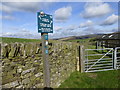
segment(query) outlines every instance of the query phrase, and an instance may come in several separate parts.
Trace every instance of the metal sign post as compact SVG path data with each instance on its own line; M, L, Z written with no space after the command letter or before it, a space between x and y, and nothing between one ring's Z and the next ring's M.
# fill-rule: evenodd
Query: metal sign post
M44 87L49 88L50 88L50 74L49 66L48 55L49 57L48 53L49 55L48 48L48 33L53 33L53 24L52 15L45 14L44 12L39 12L37 13L38 23L38 33L41 33L42 47L43 62L43 75L44 83Z

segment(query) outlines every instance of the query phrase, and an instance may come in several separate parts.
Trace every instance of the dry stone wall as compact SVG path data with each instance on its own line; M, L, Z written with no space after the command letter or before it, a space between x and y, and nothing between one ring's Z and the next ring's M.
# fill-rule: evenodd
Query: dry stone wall
M2 62L2 88L42 88L43 86L43 66L42 53L42 49L39 43L13 43L9 44L5 43L4 44L0 44L1 48L1 57L0 61ZM76 66L77 60L76 61L77 51L77 45L76 43L66 42L56 42L49 45L49 55L50 73L51 83L51 87L58 87L72 72L76 70Z

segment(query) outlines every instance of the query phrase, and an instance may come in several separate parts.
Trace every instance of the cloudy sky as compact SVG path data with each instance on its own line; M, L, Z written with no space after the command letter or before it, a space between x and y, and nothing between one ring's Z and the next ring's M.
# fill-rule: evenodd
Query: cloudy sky
M49 36L51 38L58 38L72 36L78 36L90 34L99 34L116 32L118 29L118 2L74 2L54 2L54 0L50 0L53 2L2 2L0 5L0 20L3 22L0 22L0 24L3 24L0 27L2 30L2 32L0 32L0 36L9 37L28 38L40 38L40 32L38 35L37 24L37 12L40 12L38 11L43 10L45 13L53 15L53 22L54 26L53 33L50 33Z

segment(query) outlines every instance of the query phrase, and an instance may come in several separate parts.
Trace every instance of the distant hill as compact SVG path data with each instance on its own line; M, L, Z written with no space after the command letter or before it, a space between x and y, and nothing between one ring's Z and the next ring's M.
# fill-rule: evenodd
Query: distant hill
M89 35L79 36L74 36L62 38L56 39L54 40L60 40L65 41L70 40L83 39L94 38L98 38L104 35L105 34L93 34Z
M101 37L96 38L99 39L108 39L106 40L110 39L108 40L113 39L120 39L120 32L113 32L115 33L105 34Z

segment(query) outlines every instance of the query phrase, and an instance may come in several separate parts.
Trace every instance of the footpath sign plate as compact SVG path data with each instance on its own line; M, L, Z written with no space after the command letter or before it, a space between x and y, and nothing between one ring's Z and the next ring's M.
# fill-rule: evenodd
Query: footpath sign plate
M38 33L53 33L53 20L52 15L45 14L41 15L39 11L37 14L38 22Z
M44 35L45 40L48 40L48 35Z

